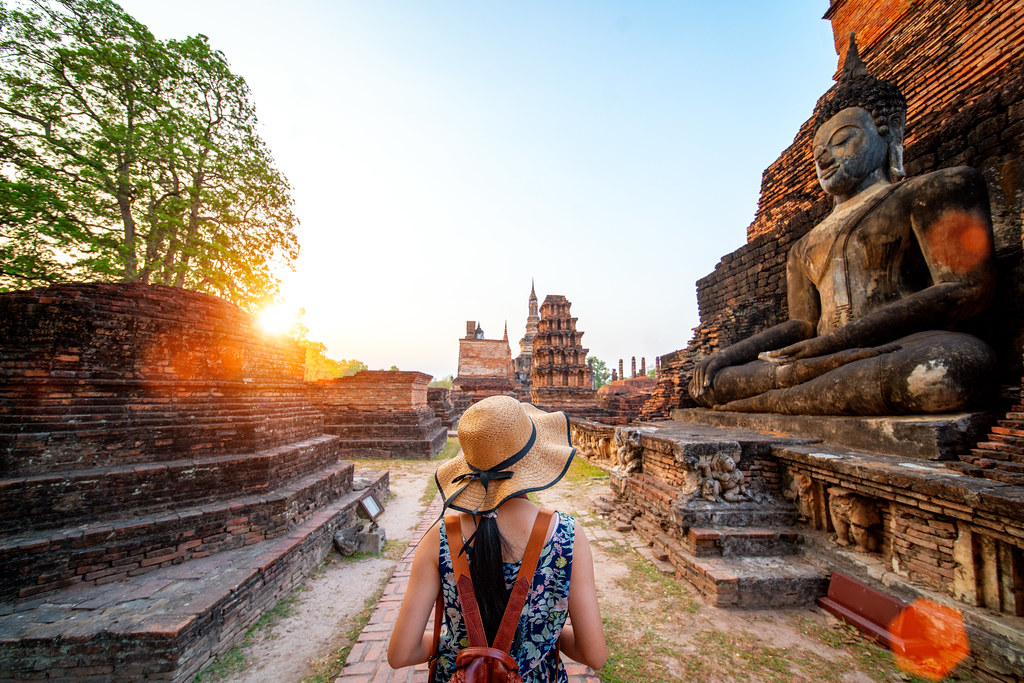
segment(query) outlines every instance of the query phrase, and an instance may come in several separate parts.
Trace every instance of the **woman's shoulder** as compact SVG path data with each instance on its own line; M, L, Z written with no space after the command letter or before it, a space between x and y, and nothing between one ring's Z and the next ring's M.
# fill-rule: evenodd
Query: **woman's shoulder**
M558 522L553 535L571 544L575 537L578 526L578 520L570 514L560 511L555 511L555 520Z

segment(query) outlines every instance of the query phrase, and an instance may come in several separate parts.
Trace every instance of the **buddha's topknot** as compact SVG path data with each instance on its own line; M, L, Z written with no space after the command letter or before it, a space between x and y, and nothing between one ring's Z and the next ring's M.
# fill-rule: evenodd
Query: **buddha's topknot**
M815 130L844 108L856 107L862 108L870 113L880 134L885 135L890 133L901 140L906 116L906 100L895 83L877 78L869 74L859 56L854 36L851 32L850 45L844 65L843 72L834 88L822 98L815 111Z

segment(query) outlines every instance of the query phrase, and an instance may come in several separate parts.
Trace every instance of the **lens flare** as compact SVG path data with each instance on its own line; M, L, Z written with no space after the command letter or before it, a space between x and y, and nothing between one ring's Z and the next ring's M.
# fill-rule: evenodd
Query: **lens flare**
M295 320L295 313L282 304L272 304L259 311L256 315L259 327L266 333L276 335L282 335L286 333Z
M894 642L893 652L898 666L909 673L934 681L942 681L969 653L970 647L961 612L925 599L918 599L900 613L889 626L889 631L897 637Z

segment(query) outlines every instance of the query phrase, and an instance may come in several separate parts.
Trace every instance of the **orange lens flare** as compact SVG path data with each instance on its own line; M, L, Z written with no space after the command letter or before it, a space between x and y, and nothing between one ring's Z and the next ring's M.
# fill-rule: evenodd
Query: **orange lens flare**
M990 233L987 223L983 218L973 213L960 210L949 210L942 215L929 232L928 239L928 246L936 261L944 267L954 272L964 274L969 273L982 264L991 252L992 245Z
M969 654L970 648L960 611L923 599L918 599L900 613L887 628L895 637L893 651L898 666L906 672L934 681L941 681Z

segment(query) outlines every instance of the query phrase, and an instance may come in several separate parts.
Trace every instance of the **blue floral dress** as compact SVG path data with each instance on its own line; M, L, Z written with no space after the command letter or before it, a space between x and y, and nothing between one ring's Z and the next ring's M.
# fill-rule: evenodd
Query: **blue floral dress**
M518 663L520 674L526 683L567 683L567 675L560 661L556 661L555 645L568 615L568 599L576 521L572 516L558 512L556 529L542 550L531 589L518 626L516 642L511 653ZM439 641L439 658L437 668L437 681L447 682L454 672L457 651L469 645L468 636L461 614L445 525L443 519L440 528L439 570L442 580L444 612ZM510 589L514 583L521 563L503 563L506 586Z

